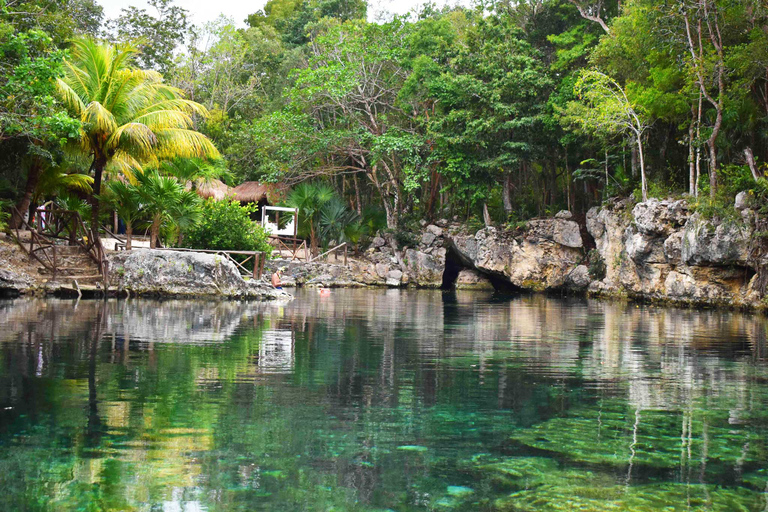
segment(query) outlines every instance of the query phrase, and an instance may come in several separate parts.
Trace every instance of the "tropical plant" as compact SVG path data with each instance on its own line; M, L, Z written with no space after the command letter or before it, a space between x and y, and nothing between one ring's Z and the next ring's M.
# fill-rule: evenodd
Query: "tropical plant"
M346 235L347 231L346 228L359 220L356 212L350 210L344 202L336 194L332 199L324 204L321 208L318 222L318 226L323 246L326 247L331 240L342 242L348 241Z
M59 95L69 111L81 121L80 147L91 159L91 169L94 173L92 201L92 228L94 238L98 239L99 196L103 174L108 166L127 173L132 173L134 169L140 172L145 164L155 164L158 160L176 157L218 157L218 151L206 137L193 129L193 115L205 116L208 112L202 105L184 98L180 90L164 83L161 75L156 72L137 69L131 66L131 60L137 52L131 47L106 45L87 38L73 40L70 59L66 60L64 77L57 80Z
M632 140L637 146L640 161L641 191L643 201L647 200L647 182L645 168L645 157L642 139L649 126L648 117L644 109L630 101L624 89L615 79L595 69L582 71L574 87L574 91L581 101L569 103L566 118L576 127L601 136L623 135L630 134Z
M142 198L136 186L128 182L120 180L113 180L107 183L107 191L105 198L109 205L126 224L126 250L131 250L132 244L133 229L136 222L140 220L145 214L144 206L141 202Z
M268 235L260 226L251 220L250 215L257 211L258 205L250 204L242 206L236 201L217 201L210 199L201 203L199 207L201 219L198 223L183 230L183 247L199 249L236 250L247 251L261 251L269 255L272 249L267 241Z
M0 232L8 231L9 226L10 214L9 210L13 206L13 202L9 200L0 200Z
M44 169L41 173L32 200L32 204L39 204L42 199L64 195L68 192L78 192L86 195L92 193L93 178L87 175L76 172L69 172L57 166L52 166Z
M143 209L151 220L150 233L150 248L158 247L160 231L164 224L172 224L180 221L186 227L194 224L199 216L192 212L200 202L199 197L193 192L184 190L183 186L173 177L161 176L156 169L135 173L136 187Z
M300 236L308 237L310 241L310 247L313 254L316 254L319 246L320 236L319 230L320 220L324 206L334 198L336 194L334 190L331 186L324 183L318 183L304 182L293 188L288 197L286 202L289 207L298 208L298 232Z
M233 178L231 172L227 169L223 160L217 160L213 161L200 158L176 158L161 162L160 170L177 178L180 182L185 183L189 182L193 190L198 188L200 185L209 183L217 179L225 181L229 181Z

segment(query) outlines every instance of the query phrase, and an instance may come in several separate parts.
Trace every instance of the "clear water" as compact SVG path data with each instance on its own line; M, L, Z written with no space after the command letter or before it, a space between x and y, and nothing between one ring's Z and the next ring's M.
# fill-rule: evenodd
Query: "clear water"
M485 292L450 293L385 290L335 290L327 298L308 289L284 305L233 302L12 300L0 302L0 506L3 511L348 511L395 510L603 511L764 510L768 509L768 375L765 317L728 312L682 310L574 299L496 296Z

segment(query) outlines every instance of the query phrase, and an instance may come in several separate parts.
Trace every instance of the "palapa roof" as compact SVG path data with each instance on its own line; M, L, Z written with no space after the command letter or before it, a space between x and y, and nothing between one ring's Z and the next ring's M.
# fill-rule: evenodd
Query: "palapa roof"
M233 189L219 180L215 179L205 182L199 183L196 191L199 196L205 199L211 198L217 201L233 197Z
M283 184L263 183L253 181L249 181L243 183L232 189L235 199L241 202L248 202L257 203L265 200L271 204L277 203L285 194L286 188Z

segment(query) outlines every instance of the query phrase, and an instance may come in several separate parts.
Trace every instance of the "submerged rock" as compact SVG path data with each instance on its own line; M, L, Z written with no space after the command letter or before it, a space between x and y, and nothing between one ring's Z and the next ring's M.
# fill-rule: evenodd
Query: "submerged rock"
M219 255L209 253L163 250L136 249L109 254L109 265L111 285L138 294L164 296L203 296L244 297L266 299L290 298L289 294L274 289L269 285L260 281L243 279L234 263Z

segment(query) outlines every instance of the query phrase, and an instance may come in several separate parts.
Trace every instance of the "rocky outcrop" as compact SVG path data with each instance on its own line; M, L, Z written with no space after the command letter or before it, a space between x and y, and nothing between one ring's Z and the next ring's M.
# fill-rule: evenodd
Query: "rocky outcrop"
M25 293L32 287L32 281L26 276L20 273L5 269L0 269L0 294L6 295L4 294L15 295Z
M445 286L460 288L486 288L503 286L532 291L565 290L584 293L695 304L760 307L762 298L755 275L759 267L753 246L754 212L749 209L751 197L739 197L731 220L716 221L705 219L691 211L686 200L652 200L636 204L628 200L611 201L586 213L586 230L594 240L595 250L587 253L579 226L568 211L559 212L554 218L530 220L523 229L510 230L488 227L471 234L451 223L422 224L422 231L414 234L415 246L396 249L397 245L391 235L377 236L362 258L354 258L347 267L321 263L269 262L268 269L286 266L285 284L336 286L375 286L435 288Z
M468 266L485 274L491 275L518 288L538 291L568 287L568 277L583 258L582 241L578 224L565 218L531 220L526 229L519 233L504 231L489 227L479 231L474 235L455 236L451 241L451 248L462 262Z
M587 228L595 241L596 249L606 266L606 278L590 283L588 290L594 294L613 295L618 294L632 297L681 303L754 307L759 306L761 298L755 283L757 264L751 257L753 226L739 218L717 221L703 219L699 214L690 212L686 200L651 200L631 206L627 201L610 202L602 207L591 209L587 215Z
M139 295L190 297L236 297L266 299L290 298L289 294L275 290L264 282L243 279L235 265L221 256L215 254L166 250L137 249L114 253L109 256L109 273L111 280L111 286Z
M488 277L478 271L469 269L464 269L459 272L455 284L455 289L484 290L493 290L494 286Z

